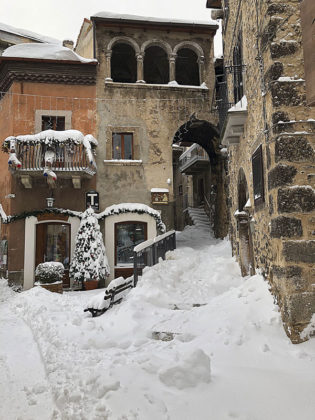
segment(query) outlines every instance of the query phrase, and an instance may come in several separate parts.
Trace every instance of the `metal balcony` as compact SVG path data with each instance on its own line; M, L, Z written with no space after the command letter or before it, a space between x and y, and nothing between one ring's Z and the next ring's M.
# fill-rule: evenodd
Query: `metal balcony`
M91 178L96 172L96 168L90 165L90 163L87 158L85 149L83 145L74 143L54 147L55 159L50 169L58 175L58 178L67 178L72 179L74 188L81 188L81 178ZM16 153L22 166L19 167L15 166L11 168L12 173L16 176L20 177L21 181L25 188L32 188L32 178L37 177L42 177L45 170L45 154L47 150L47 145L40 143L34 144L18 143L16 146Z
M194 144L180 156L179 161L179 168L181 172L187 175L192 175L202 171L208 167L210 163L209 157L206 151L202 147L197 144Z

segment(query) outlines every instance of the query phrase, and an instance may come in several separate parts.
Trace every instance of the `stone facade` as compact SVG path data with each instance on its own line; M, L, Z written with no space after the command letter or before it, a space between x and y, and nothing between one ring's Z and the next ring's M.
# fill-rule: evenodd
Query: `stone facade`
M229 104L241 99L237 94L246 95L247 105L241 120L239 110L229 113L221 132L222 138L229 148L229 196L231 224L230 229L233 251L240 263L245 275L259 268L271 285L271 289L280 307L286 332L293 342L300 342L300 332L306 327L315 309L314 280L314 212L315 208L314 175L315 109L307 106L301 20L300 8L313 7L307 0L303 1L262 0L257 2L246 0L222 0L223 29L225 77ZM208 0L208 7L215 7L214 1Z

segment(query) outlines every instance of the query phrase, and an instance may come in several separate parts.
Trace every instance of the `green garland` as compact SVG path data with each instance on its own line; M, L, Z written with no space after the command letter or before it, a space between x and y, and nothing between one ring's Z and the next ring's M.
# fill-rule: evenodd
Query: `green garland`
M72 210L67 210L55 208L45 208L47 209L30 211L29 212L25 211L19 214L9 216L8 215L6 219L3 219L3 224L7 224L33 216L36 217L39 215L47 214L64 214L69 216L73 216L81 218L81 215L76 212L70 211Z

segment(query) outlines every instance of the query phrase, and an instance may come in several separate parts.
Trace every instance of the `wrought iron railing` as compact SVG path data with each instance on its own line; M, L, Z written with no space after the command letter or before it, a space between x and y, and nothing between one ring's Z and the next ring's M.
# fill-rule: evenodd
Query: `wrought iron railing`
M162 235L158 236L153 239L146 241L138 245L134 249L134 287L137 284L139 275L142 275L142 271L144 267L148 266L152 266L158 263L160 258L165 259L166 252L176 249L176 234L174 230L166 233Z
M70 144L72 145L56 146L54 147L55 159L50 168L54 171L83 171L92 172L86 155L84 146L81 144ZM47 149L46 145L42 143L32 144L22 143L16 145L17 156L21 163L21 168L13 168L17 171L42 171L45 167L45 153Z
M209 157L205 149L196 143L195 143L179 157L179 168L181 172L182 172L194 163L198 161L209 161Z

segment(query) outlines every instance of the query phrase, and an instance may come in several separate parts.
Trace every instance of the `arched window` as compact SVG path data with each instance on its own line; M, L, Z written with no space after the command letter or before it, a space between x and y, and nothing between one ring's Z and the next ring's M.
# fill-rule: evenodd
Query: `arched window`
M176 80L178 84L185 85L194 85L199 86L200 84L199 72L198 57L195 52L188 48L182 48L177 52L176 67Z
M133 48L129 44L123 43L116 43L112 49L111 66L111 76L114 82L131 83L136 82L137 78L137 65L136 61L135 52Z
M151 46L145 50L144 63L144 79L147 83L158 84L167 84L169 81L169 65L167 53L161 47L157 46Z

